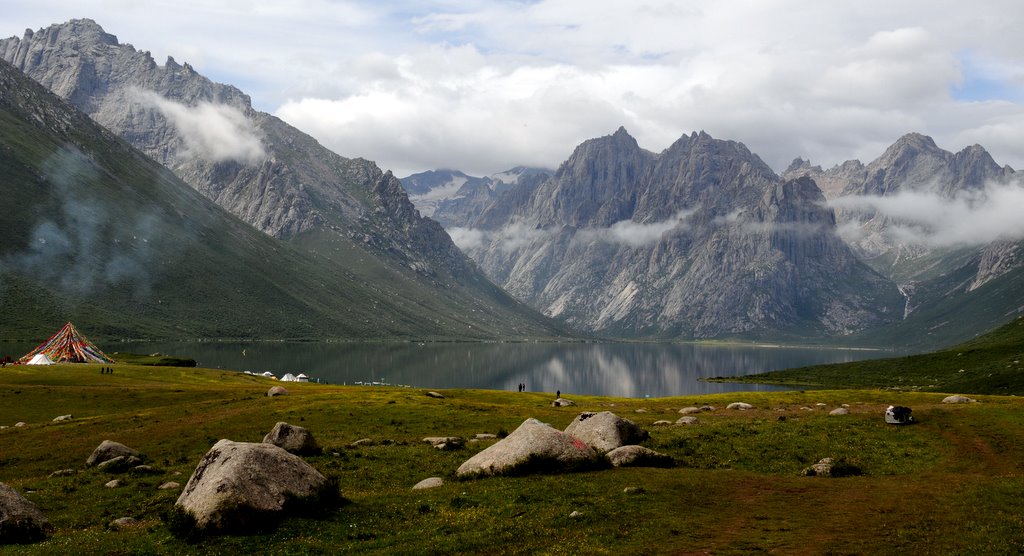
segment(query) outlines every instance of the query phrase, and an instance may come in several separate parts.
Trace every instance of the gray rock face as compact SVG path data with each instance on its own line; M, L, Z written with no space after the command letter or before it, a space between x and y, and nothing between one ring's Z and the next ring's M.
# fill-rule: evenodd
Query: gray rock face
M565 433L573 436L603 454L622 446L639 443L649 438L649 434L632 421L620 417L608 411L598 412L585 412L580 414L565 428Z
M716 140L703 133L683 137L659 155L642 150L623 128L613 135L582 143L551 179L540 184L529 195L495 201L474 225L487 241L465 249L497 283L533 307L588 331L659 337L701 337L786 331L807 335L843 335L889 322L901 316L902 298L895 286L863 264L836 234L836 217L810 179L783 181L741 143Z
M268 434L264 437L263 442L280 447L291 453L299 455L314 455L320 453L321 451L312 433L303 427L294 426L284 422L278 422Z
M615 467L670 467L674 465L672 457L655 451L645 447L634 445L626 445L615 449L605 454L606 459Z
M287 395L289 390L281 386L274 386L269 389L268 388L267 397L273 397Z
M95 466L118 457L128 457L133 456L137 458L141 458L142 454L135 450L120 443L109 440L104 440L92 453L85 463L89 466Z
M54 528L35 504L28 500L8 485L0 482L0 544L30 543L43 540Z
M287 505L320 496L329 486L325 477L300 458L272 444L234 442L229 440L220 440L206 454L196 469L176 503L176 507L195 518L197 529L209 531L251 531L265 521L281 517Z
M467 478L535 472L553 472L566 471L584 467L594 464L598 457L597 452L581 440L534 419L527 419L523 424L505 438L475 455L461 465L456 471L456 475L461 478Z

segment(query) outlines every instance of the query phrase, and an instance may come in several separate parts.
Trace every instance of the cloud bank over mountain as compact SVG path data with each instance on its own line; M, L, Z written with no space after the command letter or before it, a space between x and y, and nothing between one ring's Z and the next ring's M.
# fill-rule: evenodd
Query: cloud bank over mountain
M833 207L855 211L869 211L889 219L887 232L899 241L930 247L947 247L980 246L999 240L1024 240L1024 218L1021 211L1024 206L1024 185L1017 183L1005 184L988 184L981 190L963 191L951 199L926 191L903 191L891 196L850 196L834 199L830 203ZM854 225L841 229L841 235L850 238L858 237L859 229Z
M812 4L791 0L684 3L662 0L639 3L598 0L372 2L315 0L293 4L266 0L184 3L158 15L146 4L84 0L71 6L58 0L10 0L0 16L0 35L12 35L87 14L123 41L147 45L159 61L169 53L215 79L250 91L255 105L301 128L338 153L372 159L399 175L449 166L480 175L519 165L554 167L579 142L624 124L648 150L659 152L684 132L703 129L719 137L740 139L778 171L799 155L827 167L851 157L868 158L909 130L920 131L955 149L980 142L998 159L1019 168L1024 161L1024 38L1024 8L1016 0L865 2Z

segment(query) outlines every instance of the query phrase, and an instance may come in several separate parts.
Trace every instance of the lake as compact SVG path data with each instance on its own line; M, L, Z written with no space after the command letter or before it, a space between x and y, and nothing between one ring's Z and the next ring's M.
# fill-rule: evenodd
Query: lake
M306 373L313 380L335 384L384 383L434 389L463 388L516 390L518 384L525 383L528 390L623 397L657 397L757 390L782 390L787 388L744 384L707 383L700 379L718 376L737 376L804 365L841 362L889 356L891 352L820 348L658 343L305 343L269 342L239 343L216 342L172 343L160 342L99 343L105 352L160 353L197 359L199 366L257 372L269 371L277 375ZM19 357L35 346L29 345L20 350L4 343L0 348Z

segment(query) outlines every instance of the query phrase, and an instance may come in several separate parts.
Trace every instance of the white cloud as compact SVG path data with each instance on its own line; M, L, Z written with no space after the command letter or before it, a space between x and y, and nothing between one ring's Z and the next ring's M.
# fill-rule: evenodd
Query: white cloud
M916 130L955 150L977 141L1000 162L1024 167L1024 154L1018 147L1024 134L1024 34L1017 32L1024 20L1024 9L1017 0L931 0L831 2L721 0L717 2L578 0L503 1L441 0L383 2L318 0L284 3L267 0L188 0L170 5L103 0L9 0L0 14L0 34L6 36L88 14L112 33L163 60L169 54L217 81L235 84L252 96L255 106L282 117L345 156L364 156L401 175L445 166L484 175L522 164L556 167L582 140L610 133L623 124L645 148L659 152L684 133L704 129L716 137L740 140L778 170L800 155L826 167L852 157L870 161L901 135Z
M586 228L578 231L573 240L584 243L605 243L635 247L649 246L655 244L661 240L664 235L674 229L685 226L684 222L694 211L683 210L667 220L650 223L638 223L631 220L625 220L615 223L607 228Z
M892 196L853 196L837 198L829 202L832 206L849 210L873 212L890 219L887 232L900 241L933 247L984 245L997 240L1024 240L1024 219L1020 210L1024 205L1024 185L1014 184L988 184L985 188L959 194L951 200L927 191L904 191ZM844 227L842 233L855 235L859 231L850 227Z
M195 157L214 162L233 160L247 164L256 164L266 157L262 142L253 123L237 108L227 105L201 102L194 106L188 106L165 98L154 92L135 89L131 91L129 96L142 104L156 109L173 124L179 133L185 148L182 155L186 157Z
M452 227L446 229L453 242L460 249L464 251L476 249L484 247L487 240L487 234L482 230L460 227Z

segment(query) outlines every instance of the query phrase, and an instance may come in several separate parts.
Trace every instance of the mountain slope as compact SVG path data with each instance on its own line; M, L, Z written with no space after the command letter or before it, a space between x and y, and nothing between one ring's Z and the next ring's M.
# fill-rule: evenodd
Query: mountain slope
M214 83L171 58L163 67L156 64L148 53L120 43L91 20L75 20L0 42L0 55L165 166L198 191L258 229L312 251L317 264L333 264L345 269L345 273L369 282L385 296L396 290L407 303L438 312L438 321L462 321L449 334L460 337L474 323L473 334L491 337L560 334L560 328L503 293L453 244L441 226L417 213L397 179L368 160L344 158L322 147L314 139L270 115L252 109L249 98L234 87ZM326 280L327 293L338 295L345 284ZM435 329L434 334L449 335L447 331Z
M449 309L445 299L423 301L405 287L418 281L391 272L388 280L374 281L326 258L317 259L304 250L268 236L225 212L163 167L0 60L0 194L8 201L0 252L0 338L43 338L66 320L73 320L95 338L372 338L493 337L521 326L523 336L535 331L529 318L508 319L508 313L479 306L464 312Z
M575 326L606 335L672 338L750 337L795 338L843 335L889 322L901 316L902 299L895 286L861 263L836 235L834 215L811 180L782 181L741 143L715 140L704 132L685 136L659 155L643 150L623 128L611 135L582 143L553 176L528 194L509 196L489 207L477 222L476 234L481 240L465 248L492 277L520 299Z

